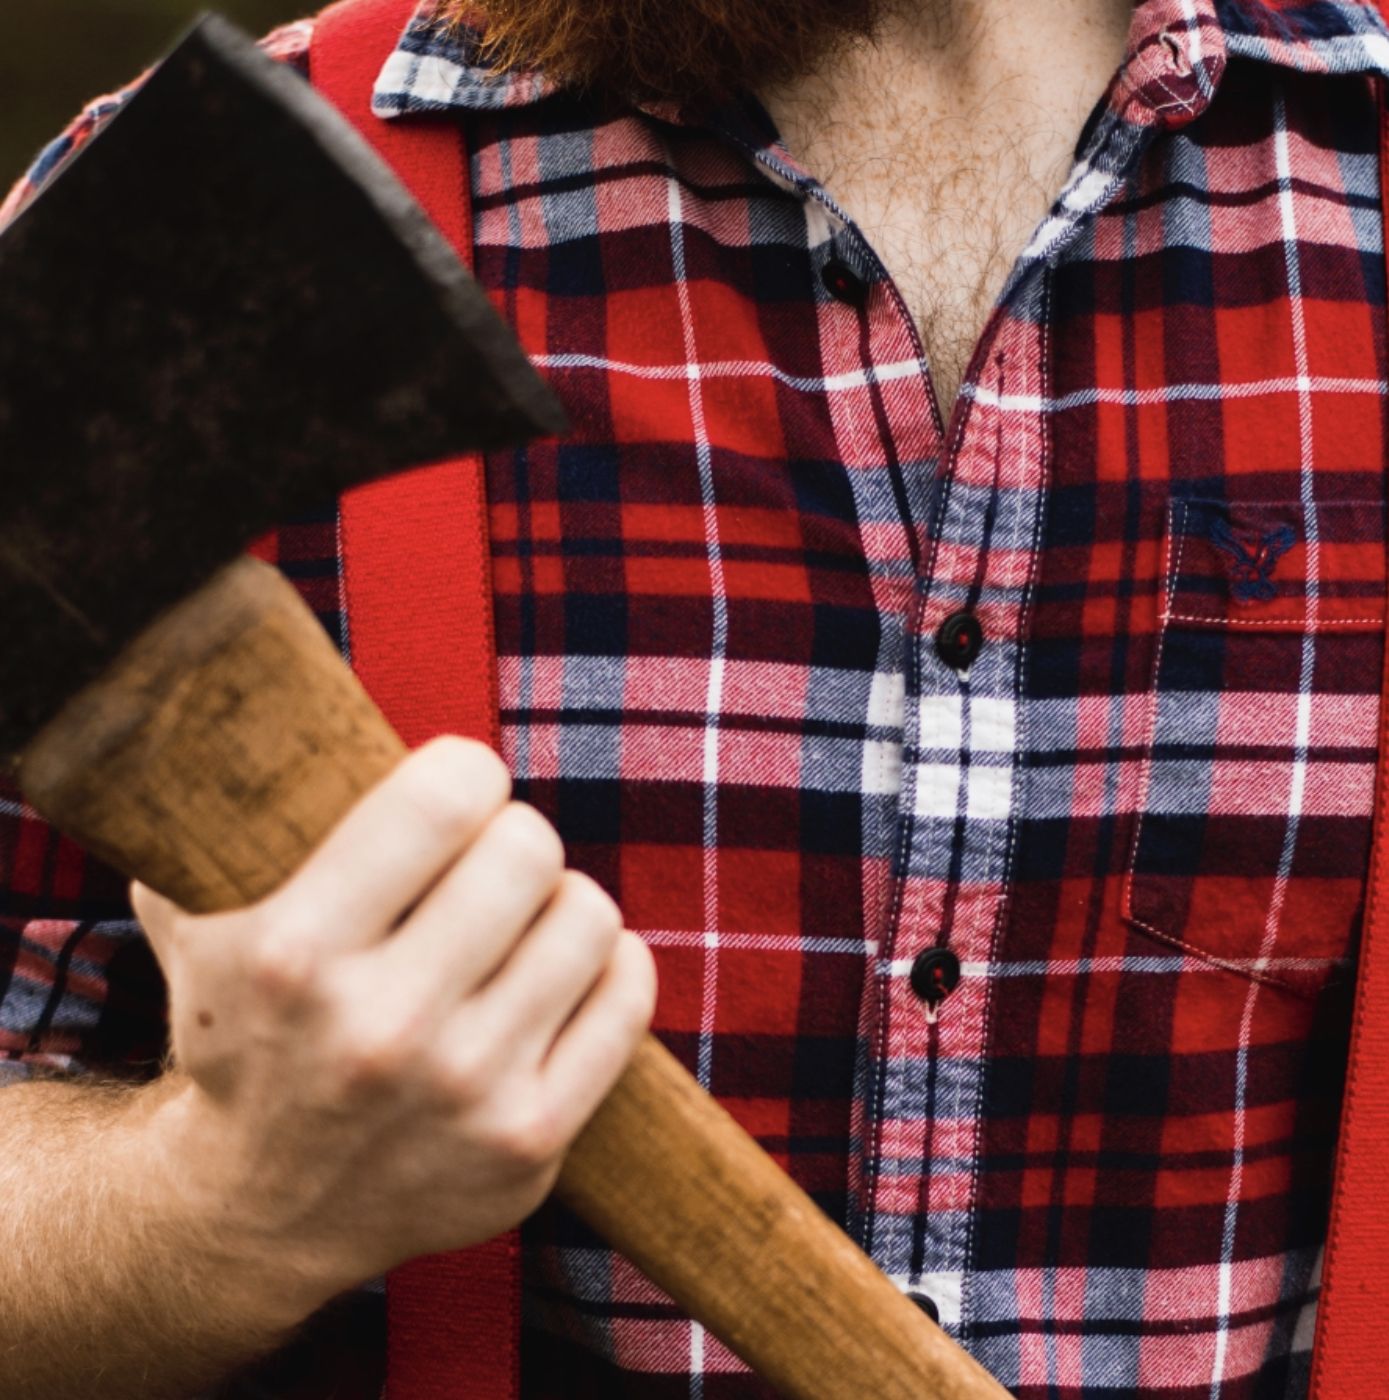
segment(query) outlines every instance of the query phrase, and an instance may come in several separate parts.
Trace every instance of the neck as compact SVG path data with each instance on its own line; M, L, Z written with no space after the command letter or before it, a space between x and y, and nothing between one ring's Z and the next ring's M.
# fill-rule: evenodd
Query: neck
M775 117L791 137L829 112L850 119L867 104L873 122L889 110L916 129L956 128L963 137L982 120L992 129L1023 128L1040 122L1076 133L1123 57L1135 0L890 0L874 37L833 54L815 70L760 93Z

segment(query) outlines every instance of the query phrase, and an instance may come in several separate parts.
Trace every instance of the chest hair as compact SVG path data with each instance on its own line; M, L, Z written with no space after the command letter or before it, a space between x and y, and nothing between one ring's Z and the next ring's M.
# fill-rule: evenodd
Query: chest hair
M1010 38L995 45L1008 61L986 62L992 30L1006 11L977 9L972 32L955 31L942 39L973 56L973 66L951 69L947 49L916 27L908 40L895 41L892 33L841 54L829 69L761 94L790 154L817 179L863 231L897 287L923 342L943 417L948 418L977 343L1013 265L1059 192L1071 167L1078 132L1120 58L1128 11L1100 31L1080 30L1071 48L1054 44L1042 60L1016 61L1036 50Z
M1004 136L991 146L975 142L969 157L942 168L931 163L929 151L947 149L943 132L937 139L896 151L873 165L828 161L828 189L857 222L890 273L922 340L944 415L948 415L981 334L1012 267L1050 203L1053 185L1059 189L1065 171L1038 174L1034 155Z

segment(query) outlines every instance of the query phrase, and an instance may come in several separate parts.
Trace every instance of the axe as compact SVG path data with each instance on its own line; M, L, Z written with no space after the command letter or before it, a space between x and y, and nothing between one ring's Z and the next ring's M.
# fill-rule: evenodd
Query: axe
M117 118L0 240L0 745L33 807L104 860L196 912L237 908L270 894L406 751L290 583L240 552L269 527L380 474L563 430L563 414L486 298L389 170L313 90L216 17L202 20ZM895 1287L650 1037L568 1157L557 1194L782 1393L805 1400L982 1400L1006 1393Z

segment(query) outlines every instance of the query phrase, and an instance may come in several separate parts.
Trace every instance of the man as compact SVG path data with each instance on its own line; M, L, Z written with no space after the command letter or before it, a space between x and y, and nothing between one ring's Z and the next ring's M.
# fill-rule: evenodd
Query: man
M570 410L571 436L487 460L506 765L515 784L658 957L657 1031L879 1264L1020 1397L1305 1395L1369 840L1384 614L1385 301L1377 94L1389 68L1389 34L1361 0L904 0L900 2L497 0L464 17L421 14L381 65L374 110L383 121L456 121L469 149L477 274ZM275 901L225 920L188 920L140 891L135 902L171 986L176 1045L204 991L245 1008L246 1032L211 1059L132 1092L95 1087L89 1076L158 1055L157 980L99 878L14 809L4 839L12 973L0 1013L16 1079L39 1067L81 1072L72 1084L21 1083L0 1098L7 1395L179 1395L273 1345L320 1304L411 1255L479 1240L528 1212L642 1022L647 972L601 896L561 867L545 827L505 801L505 775L475 750L446 744L414 758ZM523 1396L758 1397L769 1391L558 1208L526 1222ZM339 564L332 510L282 531L279 555L336 630ZM526 1040L530 975L564 947L576 965L537 993L544 1033ZM273 1366L244 1393L333 1393ZM41 177L102 120L101 107L44 160ZM274 40L281 57L305 64L305 25ZM392 938L398 916L450 871ZM502 851L510 881L482 880Z

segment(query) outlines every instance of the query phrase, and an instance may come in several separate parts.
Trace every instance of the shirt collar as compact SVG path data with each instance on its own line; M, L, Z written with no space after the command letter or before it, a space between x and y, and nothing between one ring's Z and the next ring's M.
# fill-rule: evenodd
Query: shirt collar
M1309 73L1336 74L1371 72L1389 76L1389 31L1372 0L1142 0L1137 6L1122 82L1131 97L1161 118L1189 119L1205 107L1218 84L1226 54ZM373 112L382 119L459 110L494 110L532 105L556 93L558 86L539 69L496 74L479 55L479 29L466 25L445 30L435 19L435 0L423 0L380 73L373 96ZM652 117L679 124L689 118L673 103L651 103L638 108Z
M557 85L539 70L525 70L499 74L491 70L478 53L480 30L468 24L446 28L436 20L433 0L422 1L377 78L371 107L375 115L386 120L414 114L458 110L493 110L530 105L556 93Z
M1229 54L1305 72L1322 74L1375 73L1389 76L1389 32L1374 0L1220 0L1216 3Z

